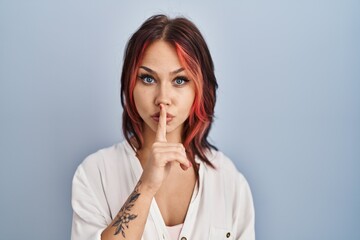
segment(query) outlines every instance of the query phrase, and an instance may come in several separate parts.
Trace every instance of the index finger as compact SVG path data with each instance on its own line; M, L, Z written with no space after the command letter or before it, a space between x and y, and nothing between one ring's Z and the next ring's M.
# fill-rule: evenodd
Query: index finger
M158 126L156 134L156 141L159 142L167 142L166 135L166 111L165 107L161 104L160 105L160 114L159 119Z

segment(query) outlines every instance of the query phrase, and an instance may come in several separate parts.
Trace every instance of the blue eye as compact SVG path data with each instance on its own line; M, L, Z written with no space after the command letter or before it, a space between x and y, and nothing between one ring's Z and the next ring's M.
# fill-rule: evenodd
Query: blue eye
M137 76L146 84L151 84L155 82L154 78L152 76L148 75L139 75L141 76Z
M176 85L180 86L185 84L190 81L184 77L179 77L174 80L175 84Z

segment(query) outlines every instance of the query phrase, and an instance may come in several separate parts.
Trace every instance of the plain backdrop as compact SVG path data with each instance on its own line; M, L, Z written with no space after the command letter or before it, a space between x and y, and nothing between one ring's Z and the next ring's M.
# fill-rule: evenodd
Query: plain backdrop
M256 232L258 240L360 240L360 10L360 2L355 0L273 0L207 1L181 0L162 1L78 0L40 0L22 1L0 0L0 195L0 239L27 239L62 240L70 238L72 212L70 203L72 178L76 168L89 154L122 140L119 89L123 52L127 40L146 18L157 13L165 13L172 17L182 15L194 21L206 39L214 60L219 87L215 121L211 133L211 142L228 155L249 181L253 194L256 212Z

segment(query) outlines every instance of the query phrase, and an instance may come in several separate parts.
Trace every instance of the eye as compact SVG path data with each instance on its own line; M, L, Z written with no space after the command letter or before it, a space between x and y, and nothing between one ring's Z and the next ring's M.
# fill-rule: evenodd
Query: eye
M188 82L190 81L185 77L177 77L174 81L175 85L181 86L187 83Z
M156 81L155 80L152 76L145 74L138 76L145 84L152 84Z

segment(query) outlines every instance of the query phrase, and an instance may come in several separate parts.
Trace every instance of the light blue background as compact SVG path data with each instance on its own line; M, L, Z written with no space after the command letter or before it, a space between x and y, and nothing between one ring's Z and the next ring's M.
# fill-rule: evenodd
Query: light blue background
M119 96L119 83L123 51L126 41L145 19L154 13L181 14L192 19L198 26L206 38L214 59L219 86L216 119L211 135L212 142L233 159L239 169L247 178L252 188L256 210L257 240L356 240L360 238L360 1L345 0L205 1L121 1L117 0L93 1L52 1L48 0L0 1L0 136L1 158L0 181L0 239L42 239L60 240L69 239L72 215L70 202L72 177L77 166L90 153L121 140L121 108Z

